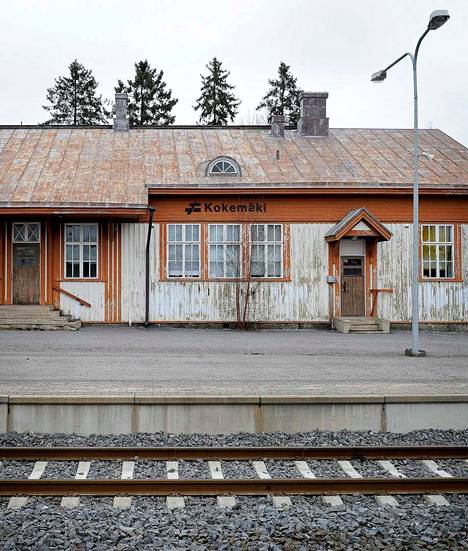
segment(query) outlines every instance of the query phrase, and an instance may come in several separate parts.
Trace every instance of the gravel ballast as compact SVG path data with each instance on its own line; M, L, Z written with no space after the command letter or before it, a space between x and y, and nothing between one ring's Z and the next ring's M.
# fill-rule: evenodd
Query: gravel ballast
M428 506L420 496L397 496L400 507L378 506L372 496L342 496L344 505L337 507L327 506L319 496L291 496L292 506L284 510L274 507L270 497L236 497L236 506L231 510L218 507L214 498L185 497L185 509L168 510L165 499L160 497L133 497L131 507L123 510L113 508L112 499L85 497L78 508L64 509L57 498L29 498L27 505L19 510L7 510L7 498L0 501L0 548L7 550L53 549L88 550L179 549L202 550L312 550L468 549L466 529L466 496L446 496L450 504L446 507ZM0 446L268 446L295 445L299 446L340 445L468 445L468 431L449 431L430 430L401 434L341 431L337 433L316 431L291 435L283 434L190 435L154 434L107 436L48 435L8 433L0 435ZM166 467L164 461L135 461L135 478L166 478ZM222 461L222 470L226 478L255 478L255 471L249 461ZM122 462L92 461L89 478L120 478ZM199 461L179 461L179 478L210 478L207 463ZM292 461L267 461L265 463L272 478L285 477L300 477ZM307 461L309 467L319 477L346 477L344 471L334 462ZM73 478L76 473L77 462L50 462L43 476ZM8 461L0 464L0 476L25 478L34 464ZM352 465L364 476L388 476L375 462L352 460ZM431 475L430 471L419 462L393 462L408 476ZM437 464L455 476L466 475L466 465L463 461L439 460Z

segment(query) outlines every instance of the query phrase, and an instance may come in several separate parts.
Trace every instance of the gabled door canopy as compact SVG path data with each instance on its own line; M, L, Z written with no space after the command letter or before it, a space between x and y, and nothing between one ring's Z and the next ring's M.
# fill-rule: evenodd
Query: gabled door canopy
M365 208L361 208L350 211L332 228L326 233L325 238L326 242L333 242L341 240L344 237L373 237L380 241L387 241L391 238L392 234L382 223Z

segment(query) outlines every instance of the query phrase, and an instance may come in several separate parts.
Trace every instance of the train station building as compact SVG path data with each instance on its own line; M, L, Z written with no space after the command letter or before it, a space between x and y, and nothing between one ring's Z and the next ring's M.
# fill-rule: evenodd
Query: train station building
M271 126L181 127L128 127L125 94L116 96L117 112L113 126L79 127L18 126L0 127L0 304L50 305L87 323L142 323L145 318L147 297L150 323L233 323L328 324L343 317L374 318L396 324L411 320L412 199L412 129L330 129L326 111L327 93L303 93L298 129L285 128L284 119L276 116ZM468 149L438 129L420 131L420 318L423 323L467 324L468 317ZM146 249L149 231L149 207L155 208L147 266ZM147 269L149 274L148 298L146 282Z

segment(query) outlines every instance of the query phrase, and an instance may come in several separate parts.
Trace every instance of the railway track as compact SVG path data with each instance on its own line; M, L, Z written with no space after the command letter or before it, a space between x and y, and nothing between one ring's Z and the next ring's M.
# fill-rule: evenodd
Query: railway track
M11 497L8 507L17 508L25 505L28 496L62 496L62 506L75 506L79 504L79 496L114 496L114 506L124 508L130 505L132 496L166 496L169 508L183 507L185 496L216 496L221 507L234 506L235 496L250 495L270 495L277 506L290 505L292 495L319 495L330 505L341 505L341 495L356 494L373 495L380 504L399 505L394 495L421 494L430 504L449 505L444 495L468 493L468 476L453 475L438 464L437 460L456 460L459 472L462 465L468 467L468 446L380 447L224 447L107 448L77 447L56 448L22 447L0 448L0 460L4 467L26 461L35 463L28 478L0 478L0 496ZM88 479L92 462L109 462L122 462L120 479ZM46 469L56 462L78 462L74 478L42 478ZM136 467L140 461L165 464L165 477L142 479L135 477ZM195 461L203 465L210 478L179 478L179 467L183 461ZM224 477L222 462L232 462L249 466L253 477ZM427 476L411 477L397 466L402 462L415 462ZM271 476L266 463L285 462L290 470L285 477ZM324 476L320 466L326 463L333 464L340 476ZM359 473L361 464L364 471L379 470L379 477L370 477Z

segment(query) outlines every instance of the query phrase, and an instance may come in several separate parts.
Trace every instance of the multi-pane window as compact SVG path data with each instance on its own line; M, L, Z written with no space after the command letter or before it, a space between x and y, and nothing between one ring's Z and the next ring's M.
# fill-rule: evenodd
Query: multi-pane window
M222 174L237 175L238 171L234 163L229 160L225 159L220 159L211 165L209 172L211 174L218 174L218 175Z
M422 258L422 274L424 278L454 278L454 225L422 225L421 230Z
M36 243L40 241L40 223L29 222L27 223L13 223L13 242L36 242Z
M210 224L209 228L208 241L209 267L208 274L210 278L233 278L240 277L241 273L241 228L240 224Z
M167 228L167 239L168 277L186 277L191 278L200 277L200 224L169 224Z
M250 227L250 271L252 277L259 277L278 278L282 277L282 267L283 233L281 224L252 224Z
M65 224L65 278L97 278L98 234L98 224Z

